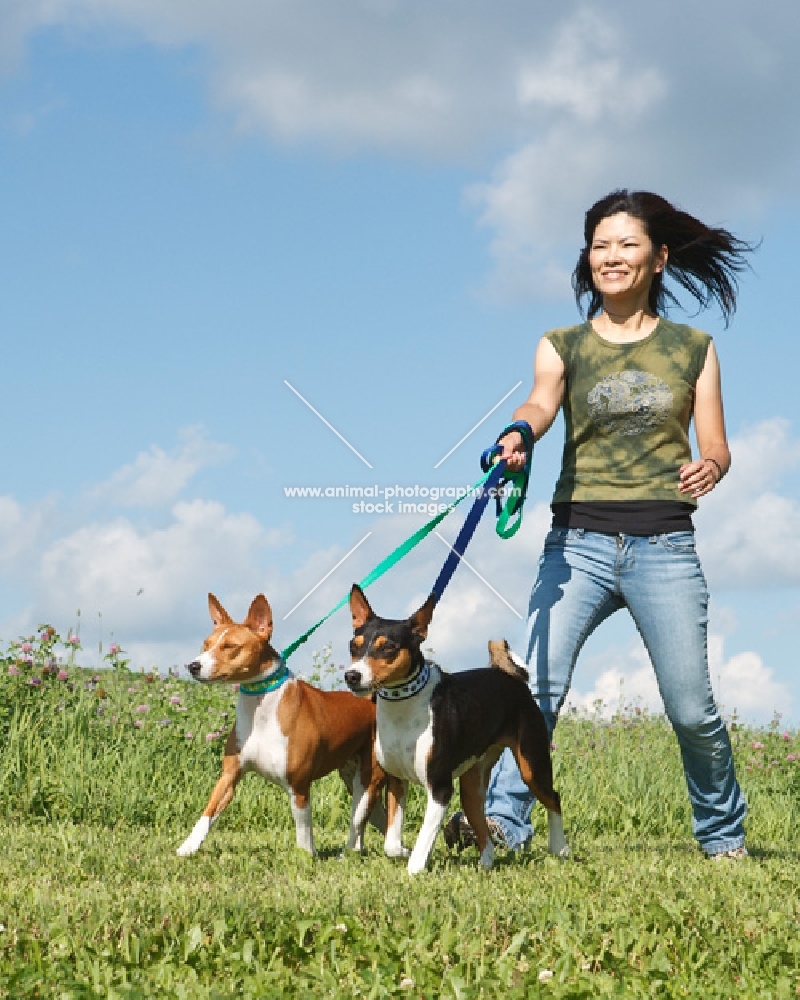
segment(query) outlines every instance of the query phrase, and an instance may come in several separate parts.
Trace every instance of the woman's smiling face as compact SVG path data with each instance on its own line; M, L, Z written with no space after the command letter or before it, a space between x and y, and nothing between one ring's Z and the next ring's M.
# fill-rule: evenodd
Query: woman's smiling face
M589 261L594 287L605 299L642 297L646 300L654 275L663 270L667 259L667 246L656 249L646 232L642 220L625 213L619 213L600 220L595 230L589 249Z

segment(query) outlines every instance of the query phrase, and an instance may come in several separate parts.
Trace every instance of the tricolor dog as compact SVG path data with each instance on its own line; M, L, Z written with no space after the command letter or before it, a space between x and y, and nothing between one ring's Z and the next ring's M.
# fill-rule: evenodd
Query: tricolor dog
M402 781L396 803L390 798L386 841L400 855L404 800L408 781L423 785L427 793L427 805L422 826L409 859L408 870L413 875L424 869L453 793L453 779L459 776L462 807L477 837L481 863L486 870L492 867L494 851L483 808L490 772L504 747L510 747L526 784L548 811L549 851L562 857L570 853L564 835L559 796L553 788L549 739L545 721L527 685L528 673L513 657L505 642L490 643L491 667L449 674L424 658L419 646L426 637L436 599L434 595L406 621L376 617L361 589L355 584L349 597L355 635L351 643L352 666L344 675L349 688L357 694L377 693L377 732L375 750L379 765Z
M338 768L354 795L347 848L361 849L365 823L375 807L373 820L378 828L385 829L385 812L379 795L388 778L374 756L375 704L344 691L324 692L294 677L270 643L273 627L271 608L263 594L254 598L244 623L235 623L212 593L207 599L214 629L204 643L204 652L187 667L193 677L202 682L236 682L240 683L235 724L227 739L221 775L197 824L176 853L183 856L195 853L208 835L209 829L232 799L241 775L252 770L288 791L295 823L297 846L314 855L310 790L311 782Z

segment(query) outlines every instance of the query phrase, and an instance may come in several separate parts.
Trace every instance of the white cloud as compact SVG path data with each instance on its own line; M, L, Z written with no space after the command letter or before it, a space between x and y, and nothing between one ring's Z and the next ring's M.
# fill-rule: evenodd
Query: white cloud
M709 665L716 698L727 717L735 713L746 721L767 722L778 711L789 717L792 708L788 686L775 680L773 671L756 652L747 651L736 654L726 661L724 657L724 639L720 636L711 636L709 642Z
M246 0L227 5L203 0L8 0L0 10L0 68L13 66L28 36L42 27L67 26L74 44L83 29L96 42L100 30L167 48L190 48L205 55L211 101L242 131L267 134L280 141L309 141L347 152L368 148L407 155L445 157L474 165L476 154L502 156L488 181L470 186L468 197L491 232L495 268L488 290L507 297L565 294L586 206L619 185L656 188L691 211L722 223L755 216L776 199L794 194L800 158L800 134L794 125L800 88L800 65L796 59L800 12L794 4L751 5L742 0L674 1L669 12L624 0L611 7L593 0L556 5L517 0L491 7L474 0L437 0L419 4L369 0L334 5L325 0L294 0L293 4Z
M612 648L592 658L590 664L581 664L577 670L578 680L571 690L565 706L607 718L622 708L640 707L652 713L663 713L664 707L648 655L641 641L637 640L625 650ZM775 679L773 670L766 665L758 652L744 651L725 659L723 635L709 634L709 671L716 702L725 717L737 716L747 722L764 723L769 721L777 710L789 716L792 709L788 687ZM592 689L582 692L580 685L581 667L595 674Z
M234 451L228 446L210 441L201 427L186 427L179 432L180 446L175 452L167 453L157 445L152 445L149 451L140 453L133 462L116 470L110 478L92 491L93 498L121 506L158 507L172 502L187 485L195 474L203 468L222 462L231 456Z
M266 548L282 543L281 532L267 532L251 514L229 514L220 503L197 500L175 504L170 522L164 528L139 528L125 518L86 525L51 544L41 555L37 586L37 605L56 621L71 620L79 607L86 621L101 613L105 622L121 637L148 639L185 636L200 619L206 590L225 591L230 588L248 588L254 594L265 584L261 558Z
M800 459L800 442L792 437L789 423L780 417L759 423L731 440L732 467L724 482L701 503L696 519L698 530L698 548L712 588L734 588L796 586L800 581L800 505L795 498L778 493L781 476L790 472Z
M602 14L584 6L558 27L546 57L533 59L519 70L517 92L521 107L536 105L546 109L566 112L582 122L594 122L607 115L616 120L638 117L665 95L666 84L661 72L651 66L633 67L619 56L621 37L611 26L607 13Z
M47 502L33 506L30 510L26 510L12 497L0 495L0 570L10 574L16 574L21 566L34 552L42 536L46 522L53 512L53 502Z

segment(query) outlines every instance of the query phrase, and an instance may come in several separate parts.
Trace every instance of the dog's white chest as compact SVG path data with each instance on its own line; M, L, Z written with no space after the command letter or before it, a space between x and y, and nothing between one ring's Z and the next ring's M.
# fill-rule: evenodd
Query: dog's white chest
M239 695L236 723L238 741L241 748L239 758L243 770L254 770L264 777L288 789L286 777L288 754L288 739L281 730L278 722L277 711L283 691L279 690L261 696Z
M432 742L432 720L427 692L400 702L388 702L378 698L377 713L376 756L383 768L391 775L420 784L426 784L427 762Z

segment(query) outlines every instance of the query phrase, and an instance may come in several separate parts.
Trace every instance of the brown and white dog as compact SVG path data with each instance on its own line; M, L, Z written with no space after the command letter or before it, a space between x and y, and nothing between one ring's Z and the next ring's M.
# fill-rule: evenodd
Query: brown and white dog
M375 759L374 748L376 713L374 703L344 691L324 692L294 677L270 643L273 627L272 611L264 595L256 596L243 623L235 623L212 593L207 597L214 630L204 643L204 652L187 667L193 677L202 682L240 683L235 724L227 739L221 775L203 813L185 842L176 851L182 857L198 851L214 822L231 801L241 776L251 769L288 791L296 829L296 845L314 855L310 790L311 782L338 768L353 794L348 849L362 849L364 827L370 814L376 826L385 830L385 811L379 795L388 778Z
M453 793L453 779L459 776L462 807L477 837L481 862L486 870L492 867L494 850L483 809L490 771L505 746L511 748L526 785L548 811L549 852L564 857L570 852L564 836L559 796L553 788L549 738L544 718L527 685L527 672L510 652L505 642L490 643L491 668L448 674L424 658L420 646L426 636L435 604L435 594L406 621L376 617L359 586L353 585L349 599L355 633L351 645L352 666L344 675L349 688L358 694L377 693L377 732L375 750L379 765L403 782L395 803L390 797L386 840L396 857L400 855L404 799L409 780L423 786L428 794L424 821L409 859L408 870L413 875L424 869Z

